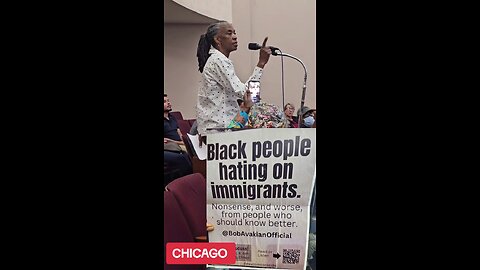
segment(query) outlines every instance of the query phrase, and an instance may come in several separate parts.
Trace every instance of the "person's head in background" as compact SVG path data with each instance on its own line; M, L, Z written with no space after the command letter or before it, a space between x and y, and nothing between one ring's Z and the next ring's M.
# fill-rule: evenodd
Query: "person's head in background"
M317 111L314 109L310 109L309 107L305 106L303 108L298 110L297 113L298 116L302 115L302 120L301 127L308 127L308 128L312 127L315 121L314 116L314 111Z
M168 113L168 112L172 111L172 107L171 102L170 102L167 94L164 94L164 113Z
M286 116L286 118L290 120L293 119L293 113L294 115L295 108L291 103L287 103L284 107L284 113Z
M212 46L216 49L224 54L228 59L230 52L237 50L238 44L237 39L236 32L231 23L225 21L221 21L216 23L209 25L205 34L201 35L198 45L197 50L197 55L199 66L199 71L202 72L205 65L210 54L209 55L210 46Z

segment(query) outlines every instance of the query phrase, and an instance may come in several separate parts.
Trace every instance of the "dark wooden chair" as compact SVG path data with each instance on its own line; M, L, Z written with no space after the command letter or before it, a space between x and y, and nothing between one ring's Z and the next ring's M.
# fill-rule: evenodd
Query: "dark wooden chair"
M206 218L206 179L199 173L195 173L193 174L187 175L180 178L176 179L167 185L166 190L172 193L179 204L181 211L187 220L190 230L194 237L203 237L207 235L206 228L207 219Z
M173 111L169 113L174 116L174 117L177 121L180 120L184 120L182 113L179 111Z
M166 244L174 242L195 242L195 239L190 229L188 219L184 216L181 208L173 193L164 190L164 250L166 250ZM206 265L196 265L174 264L166 264L166 254L164 254L164 269L169 270L204 270L206 267Z

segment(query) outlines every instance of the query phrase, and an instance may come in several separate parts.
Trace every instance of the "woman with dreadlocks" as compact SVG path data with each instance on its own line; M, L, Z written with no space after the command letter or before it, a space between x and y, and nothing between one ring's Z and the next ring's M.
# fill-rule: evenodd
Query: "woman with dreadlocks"
M197 108L197 116L198 132L202 137L202 139L205 143L205 137L208 133L215 132L214 130L207 131L207 128L227 128L230 122L240 110L237 100L244 98L247 88L235 74L233 63L229 58L230 52L237 50L238 44L235 30L231 24L225 21L220 21L209 26L206 33L201 36L198 44L197 55L199 66L199 70L202 74L202 79L201 86L198 93ZM253 80L260 80L265 65L268 61L271 54L271 49L266 45L268 37L266 37L263 42L259 55L259 60L248 81Z

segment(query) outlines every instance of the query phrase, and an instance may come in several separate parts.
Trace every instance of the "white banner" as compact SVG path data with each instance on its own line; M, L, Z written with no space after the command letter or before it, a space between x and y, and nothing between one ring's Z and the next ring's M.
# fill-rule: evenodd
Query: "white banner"
M278 269L305 269L307 260L308 234L310 219L310 206L316 173L316 128L263 128L231 132L208 134L207 159L207 222L214 225L214 230L209 233L209 242L236 242L237 260L234 268L251 267Z

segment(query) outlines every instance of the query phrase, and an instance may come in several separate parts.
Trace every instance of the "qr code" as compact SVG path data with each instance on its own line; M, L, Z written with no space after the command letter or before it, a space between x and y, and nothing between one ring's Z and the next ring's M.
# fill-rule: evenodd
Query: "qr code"
M241 244L237 244L236 247L236 260L239 261L251 261L251 245Z
M297 264L299 263L300 253L300 249L283 249L283 264Z

